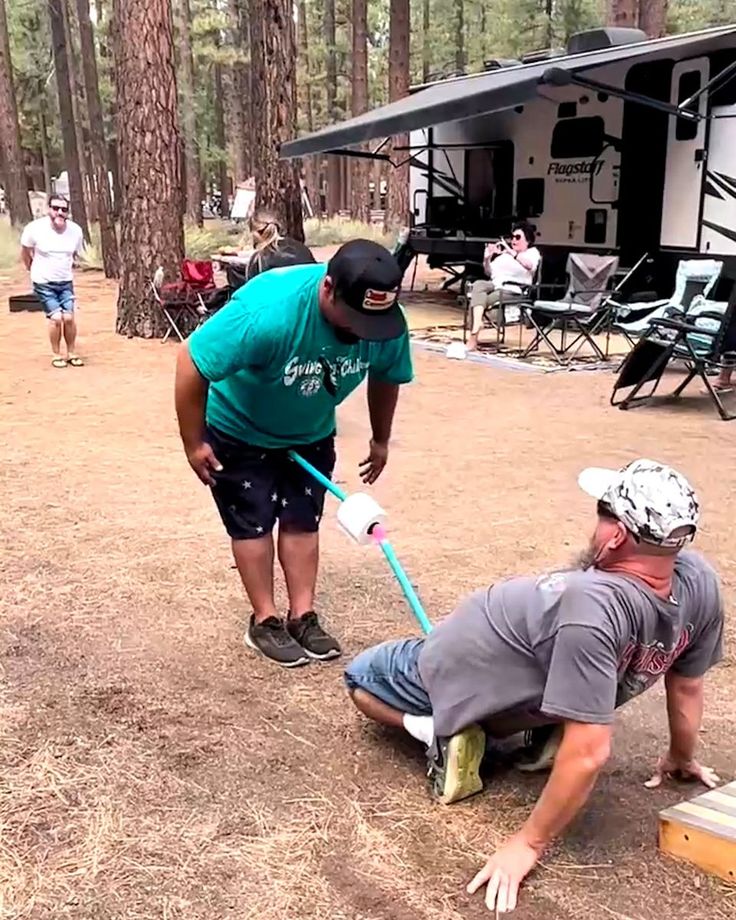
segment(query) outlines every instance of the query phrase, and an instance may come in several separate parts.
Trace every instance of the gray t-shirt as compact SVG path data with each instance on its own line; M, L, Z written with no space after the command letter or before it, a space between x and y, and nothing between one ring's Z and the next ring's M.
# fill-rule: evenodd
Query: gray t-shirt
M640 580L595 569L560 572L539 577L516 577L471 595L427 637L419 656L419 673L431 700L437 734L447 736L476 721L513 725L515 731L542 722L569 720L599 724L612 723L615 709L650 687L667 669L688 677L699 677L722 658L723 612L718 575L702 557L692 552L680 552L676 564L670 600L657 596Z

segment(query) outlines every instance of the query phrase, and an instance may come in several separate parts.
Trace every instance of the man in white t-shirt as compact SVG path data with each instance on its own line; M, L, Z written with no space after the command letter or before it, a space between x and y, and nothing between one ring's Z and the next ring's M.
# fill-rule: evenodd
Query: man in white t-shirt
M73 270L75 257L83 250L84 242L81 227L69 219L69 203L63 196L55 195L49 199L49 212L47 216L33 221L25 227L21 239L21 257L25 267L29 270L34 292L42 304L49 323L49 335L53 356L52 361L53 367L62 368L71 365L77 367L82 366L84 361L74 352L77 332L74 309ZM66 344L67 357L61 356L61 344L62 336Z
M468 347L470 351L478 348L478 336L483 326L484 315L489 308L498 307L503 295L507 302L532 283L541 259L540 251L534 246L535 236L533 228L524 221L513 226L510 245L503 239L497 243L487 245L484 254L484 269L490 280L478 280L471 285L469 305L472 317Z

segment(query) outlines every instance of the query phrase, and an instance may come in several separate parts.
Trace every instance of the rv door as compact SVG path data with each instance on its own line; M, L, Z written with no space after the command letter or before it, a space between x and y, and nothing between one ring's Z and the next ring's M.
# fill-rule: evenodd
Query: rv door
M662 217L661 246L666 247L693 249L697 248L699 240L700 211L705 169L705 151L706 121L704 117L697 121L670 115L669 120ZM671 103L677 106L699 91L709 80L709 62L706 57L675 63L672 76ZM698 97L691 110L705 116L707 112L707 92Z

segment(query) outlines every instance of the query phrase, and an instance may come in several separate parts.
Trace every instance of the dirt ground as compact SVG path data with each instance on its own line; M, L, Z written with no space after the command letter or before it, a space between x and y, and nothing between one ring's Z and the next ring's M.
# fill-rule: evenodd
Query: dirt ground
M0 918L53 920L247 920L468 920L488 916L480 897L466 897L463 887L496 843L524 819L544 781L497 769L484 794L449 809L434 804L427 793L422 755L411 744L361 720L345 699L339 662L283 673L243 648L242 635L247 608L211 498L189 470L178 441L172 402L174 346L114 336L114 285L93 274L78 279L83 369L51 369L41 314L0 312L2 497L0 579ZM697 388L678 407L620 412L608 406L611 373L513 373L416 351L417 381L402 392L391 461L374 494L389 511L392 541L434 618L450 611L464 593L505 575L563 564L585 543L592 524L591 503L576 489L575 476L583 464L620 464L638 455L658 457L682 468L700 488L705 510L699 547L717 561L731 603L736 575L733 535L736 426L720 422ZM619 714L615 750L585 813L529 880L516 916L523 920L718 920L736 915L736 890L656 854L657 810L695 793L691 787L641 788L667 738L662 693L657 689ZM319 607L350 655L373 643L417 631L379 553L351 545L336 531L332 503L324 531ZM734 778L734 617L729 603L728 658L710 677L701 756L727 779ZM353 490L369 433L363 393L359 391L339 410L339 480ZM0 278L4 296L25 289L19 272Z

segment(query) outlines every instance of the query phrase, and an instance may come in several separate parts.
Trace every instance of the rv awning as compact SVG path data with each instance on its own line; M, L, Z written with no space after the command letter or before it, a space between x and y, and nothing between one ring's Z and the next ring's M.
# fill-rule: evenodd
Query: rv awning
M402 99L283 145L280 152L283 158L291 158L352 147L376 138L383 138L424 128L433 125L500 111L522 104L535 96L543 74L550 68L558 68L574 74L589 72L606 65L639 58L665 58L674 52L692 54L732 44L736 31L736 24L719 28L556 58L444 81L428 86Z

